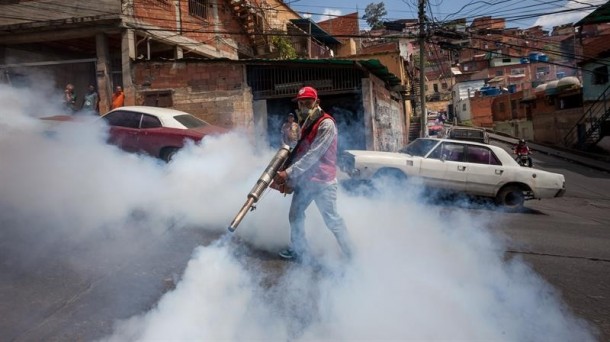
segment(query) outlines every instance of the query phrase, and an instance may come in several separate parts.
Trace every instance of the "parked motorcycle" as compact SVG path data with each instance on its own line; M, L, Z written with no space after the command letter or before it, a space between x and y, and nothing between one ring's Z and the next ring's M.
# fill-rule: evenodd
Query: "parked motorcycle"
M533 165L532 159L529 154L521 153L519 153L515 159L519 165L525 167L525 166L529 167L532 167Z

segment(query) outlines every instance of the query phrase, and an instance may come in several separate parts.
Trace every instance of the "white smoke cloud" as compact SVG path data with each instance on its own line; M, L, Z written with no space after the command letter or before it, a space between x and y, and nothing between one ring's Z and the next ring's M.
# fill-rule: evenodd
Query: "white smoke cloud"
M356 253L351 263L343 261L332 234L326 229L314 205L310 209L306 226L316 263L292 263L263 259L251 250L274 254L289 242L287 218L289 199L276 192L266 193L255 211L248 214L234 235L225 234L226 229L275 151L257 149L244 135L234 132L188 146L168 165L149 157L128 154L106 144L107 128L95 117L51 127L29 114L24 103L11 104L11 115L0 118L0 217L3 228L0 247L11 259L23 261L24 273L30 264L44 262L53 251L76 245L85 250L92 249L90 257L69 260L80 272L95 272L97 265L108 259L133 256L145 242L173 235L182 227L195 226L221 237L212 244L196 248L176 288L164 294L152 310L115 323L114 331L103 339L110 341L189 340L410 340L528 340L579 341L595 340L586 323L574 316L564 305L555 290L519 259L504 260L505 242L485 227L495 214L491 211L474 217L468 210L442 209L417 202L417 196L368 198L340 192L338 205L354 241ZM0 103L6 109L14 97L39 98L29 93L0 86L0 94L14 92Z
M583 10L572 11L541 16L535 21L534 26L541 26L551 30L552 27L577 22L595 10L593 9L581 9ZM563 7L553 11L572 10L590 6L591 5L603 5L607 0L592 0L584 2L567 1Z

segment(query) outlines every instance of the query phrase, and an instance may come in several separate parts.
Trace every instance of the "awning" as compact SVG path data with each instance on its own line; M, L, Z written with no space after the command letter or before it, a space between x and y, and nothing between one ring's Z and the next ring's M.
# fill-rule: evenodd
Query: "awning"
M513 75L508 75L509 78L521 78L527 76L524 74L517 74Z
M458 67L451 67L451 71L453 75L461 75L462 73Z
M504 81L504 76L497 76L493 78L486 82L489 83L496 83Z

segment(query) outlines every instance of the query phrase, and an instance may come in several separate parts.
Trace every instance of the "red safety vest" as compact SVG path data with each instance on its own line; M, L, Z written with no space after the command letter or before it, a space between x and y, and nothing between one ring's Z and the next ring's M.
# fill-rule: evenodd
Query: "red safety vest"
M336 178L337 141L337 137L336 134L330 146L318 163L314 165L305 173L305 177L311 181L320 182L330 182ZM326 119L334 120L331 116L324 112L320 117L309 129L305 129L302 136L296 152L296 160L300 159L310 148L317 134L320 123Z

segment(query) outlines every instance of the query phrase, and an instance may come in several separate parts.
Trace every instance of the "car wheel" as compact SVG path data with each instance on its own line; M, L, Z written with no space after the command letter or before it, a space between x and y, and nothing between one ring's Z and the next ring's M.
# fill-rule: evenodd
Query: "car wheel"
M514 185L504 186L497 194L496 197L496 204L501 206L510 211L520 210L523 206L525 199L522 188L518 186Z
M167 147L163 149L161 153L161 159L168 163L170 162L178 151L180 149L172 147L171 147Z
M373 183L376 188L382 187L386 187L389 189L394 189L403 188L405 184L407 178L405 174L401 171L397 169L386 168L377 171L373 178Z

